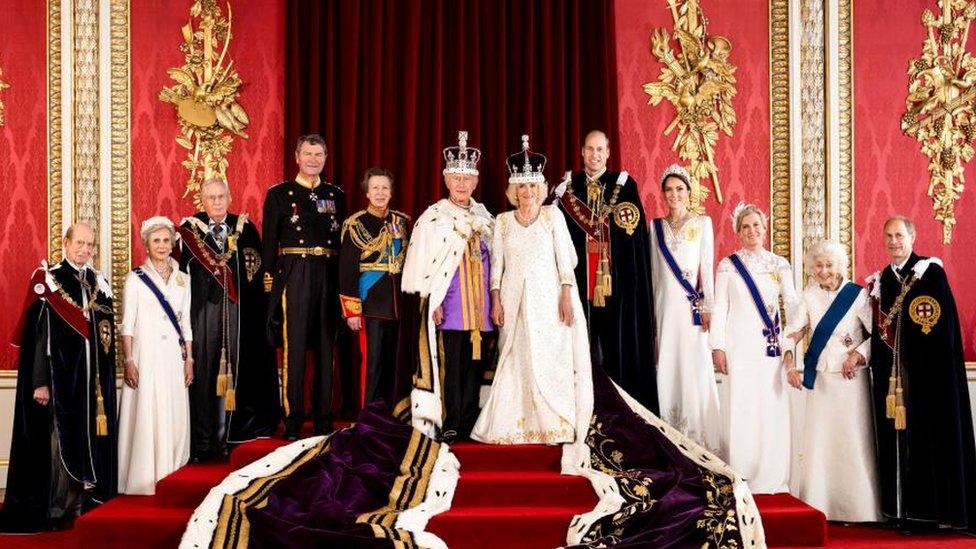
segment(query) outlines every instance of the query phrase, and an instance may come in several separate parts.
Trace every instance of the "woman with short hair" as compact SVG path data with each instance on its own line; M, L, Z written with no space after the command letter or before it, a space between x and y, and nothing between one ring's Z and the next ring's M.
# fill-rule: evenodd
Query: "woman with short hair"
M799 498L825 513L829 521L872 522L881 520L869 374L865 368L870 357L871 307L867 291L847 279L848 257L843 247L837 242L825 240L817 243L806 253L805 266L809 280L796 314L790 320L787 331L795 342L808 335L803 367L804 372L802 386L807 389L804 425L800 440L798 478L794 484ZM787 364L792 363L794 353L790 349L786 353ZM794 378L794 386L799 389L801 384Z
M781 346L781 300L790 314L798 302L789 262L764 248L767 225L765 214L756 206L740 204L733 214L733 226L741 243L741 249L720 261L716 274L715 300L709 339L716 371L726 375L722 407L723 427L728 463L744 477L754 493L787 492L790 467L790 409L785 377L797 378L797 373L784 367Z
M143 222L140 233L147 252L146 262L127 275L124 287L122 333L125 358L124 383L121 399L119 425L119 493L153 495L156 482L186 464L189 458L190 446L188 386L193 382L192 333L190 312L191 296L189 275L178 270L178 264L171 256L177 236L172 220L158 215Z

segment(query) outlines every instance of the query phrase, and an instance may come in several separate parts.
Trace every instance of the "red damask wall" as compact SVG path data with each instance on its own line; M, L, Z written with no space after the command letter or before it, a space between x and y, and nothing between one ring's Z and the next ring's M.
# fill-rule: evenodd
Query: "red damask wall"
M738 94L732 101L738 120L731 138L722 134L715 151L724 203L720 204L711 196L706 208L716 225L716 253L726 255L738 248L738 241L731 227L730 215L736 204L741 201L756 203L768 212L770 199L769 102L769 31L768 0L738 0L734 2L705 2L702 7L709 22L708 33L727 37L732 43L731 62L739 68L736 73ZM658 178L668 165L679 160L672 148L674 134L663 136L664 130L673 118L674 108L665 101L654 107L648 104L649 96L644 93L643 84L657 80L660 65L650 51L650 38L653 30L660 27L673 28L673 19L665 1L616 0L617 72L620 143L612 145L612 154L618 155L619 166L629 171L642 186L641 192L647 214L656 217L666 213L659 191Z
M951 245L942 245L942 226L934 220L931 201L926 195L928 183L927 158L920 151L917 141L904 135L900 129L900 117L904 111L907 92L907 69L909 61L920 54L926 32L921 23L921 12L925 7L937 13L936 1L900 0L857 0L854 7L855 197L855 250L856 276L860 279L884 266L887 260L883 241L882 226L886 218L895 212L906 215L915 220L918 236L915 248L918 253L940 257L944 263L954 290L966 344L966 360L976 360L976 289L966 268L976 263L976 240L972 236L976 226L976 192L971 186L976 179L976 167L971 161L966 170L967 188L956 205L957 223ZM973 51L976 46L976 32L971 32L967 49Z
M142 220L154 215L168 215L175 222L195 211L191 197L182 198L188 173L180 164L187 151L174 142L178 127L173 106L158 99L159 90L173 83L166 73L167 68L181 66L184 60L179 48L182 41L180 28L188 21L190 2L174 2L170 0L132 2L131 24L132 84L132 227L133 265L141 263L145 255L138 233ZM232 212L248 212L259 227L264 195L267 187L281 180L284 150L283 121L284 46L284 4L278 0L234 0L233 5L233 37L228 54L244 83L239 101L250 117L249 140L236 139L229 160L228 178L233 194Z
M0 79L11 86L0 92L0 100L5 106L5 125L0 127L0 196L3 202L3 212L0 216L0 292L7 312L0 316L0 369L16 368L16 349L8 344L12 337L29 276L47 254L46 101L46 59L45 2L1 2L0 7L0 21L17 22L5 25L0 34Z

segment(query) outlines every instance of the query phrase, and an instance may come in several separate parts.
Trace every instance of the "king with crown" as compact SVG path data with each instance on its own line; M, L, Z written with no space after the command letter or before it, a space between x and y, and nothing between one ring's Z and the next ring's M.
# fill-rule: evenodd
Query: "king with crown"
M494 328L490 316L490 243L493 219L485 207L473 199L472 194L478 183L480 151L467 145L468 132L460 131L457 145L444 150L445 167L443 173L449 196L428 207L415 223L402 274L402 291L417 294L421 298L420 357L411 395L413 425L425 433L448 443L468 437L479 413L479 396L485 365L490 363L489 356Z

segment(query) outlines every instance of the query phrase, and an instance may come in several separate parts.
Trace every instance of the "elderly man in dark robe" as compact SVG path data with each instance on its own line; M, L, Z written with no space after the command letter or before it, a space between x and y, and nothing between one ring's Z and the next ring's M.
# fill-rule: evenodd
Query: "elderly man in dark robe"
M93 228L88 223L76 223L68 229L63 240L64 260L50 268L44 263L32 275L18 331L20 350L13 432L5 498L0 513L0 531L35 532L69 527L79 514L115 495L117 484L117 449L115 371L115 328L111 288L105 277L90 266L96 240Z
M264 335L267 310L267 296L263 290L262 245L258 232L246 213L238 214L228 213L232 195L227 182L221 179L210 179L201 184L200 195L204 211L184 219L178 230L181 238L180 268L191 277L191 312L193 327L194 383L190 387L191 445L191 462L205 461L226 452L228 443L234 444L273 434L280 419L280 407L274 350Z

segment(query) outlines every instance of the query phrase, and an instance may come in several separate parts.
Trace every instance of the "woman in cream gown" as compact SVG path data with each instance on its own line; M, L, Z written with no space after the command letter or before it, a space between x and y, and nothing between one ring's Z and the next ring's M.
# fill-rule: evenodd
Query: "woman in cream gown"
M798 301L789 263L783 258L764 249L766 230L766 217L757 207L739 205L734 216L735 225L742 247L732 256L722 259L717 268L715 298L709 339L716 371L727 374L724 399L722 403L723 433L728 453L727 462L744 477L753 493L787 492L790 469L790 411L786 376L799 376L783 366L780 345L779 302L782 298L789 318ZM735 266L732 257L736 257L751 276L760 294L766 314L775 325L772 329L767 327L745 282Z
M190 276L179 271L177 262L170 257L175 240L175 230L171 221L163 217L153 217L143 223L141 234L149 256L141 269L163 294L177 317L184 342L181 350L180 337L154 293L133 270L127 275L124 288L122 333L125 358L124 384L120 401L118 459L119 493L150 495L155 493L155 483L188 462L190 448L188 387L193 379L191 344L192 336L190 317Z
M709 217L688 213L690 176L684 168L673 164L662 174L661 187L670 213L667 217L655 220L650 224L652 273L658 349L657 383L662 419L703 446L716 452L720 451L720 423L718 394L708 341L711 308L714 300L714 247L712 223ZM665 253L674 259L677 273L672 269ZM688 284L683 285L678 275Z
M519 208L496 216L491 255L492 320L500 327L498 363L490 393L472 432L473 440L495 444L570 443L576 440L577 409L576 370L590 367L585 319L575 285L574 269L577 259L563 214L553 206L540 207L546 192L546 184L542 173L545 157L528 151L527 142L523 141L524 151L509 158L510 179L507 196Z
M797 479L794 483L798 497L826 514L828 520L855 522L872 522L881 520L870 381L866 366L870 357L871 307L867 292L849 282L842 273L847 272L848 261L845 249L836 242L820 241L807 254L806 261L810 282L802 296L801 306L788 325L787 331L794 340L813 333L846 285L851 284L850 293L856 296L829 336L817 361L814 374L804 376L806 402ZM787 350L787 362L791 360L793 353Z

